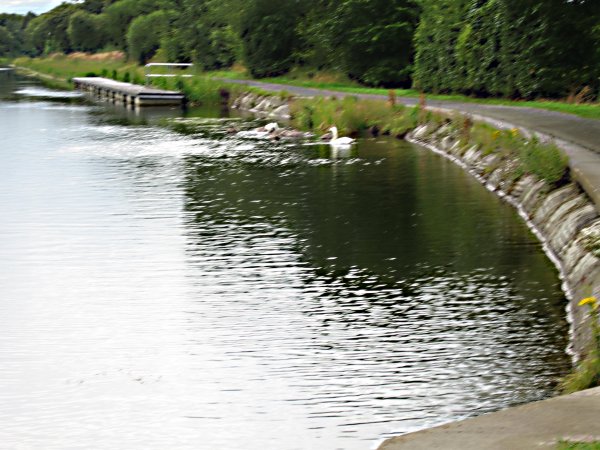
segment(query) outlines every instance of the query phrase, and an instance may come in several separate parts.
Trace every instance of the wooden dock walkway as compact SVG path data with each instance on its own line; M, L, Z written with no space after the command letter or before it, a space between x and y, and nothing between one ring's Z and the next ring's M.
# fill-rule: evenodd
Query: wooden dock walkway
M146 87L99 77L86 77L84 78L74 78L73 81L75 88L99 98L117 103L142 107L145 106L180 106L184 101L185 97L181 92L163 90Z

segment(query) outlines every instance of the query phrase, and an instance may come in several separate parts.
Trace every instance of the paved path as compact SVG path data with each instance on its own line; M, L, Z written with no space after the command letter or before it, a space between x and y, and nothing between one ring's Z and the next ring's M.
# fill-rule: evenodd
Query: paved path
M428 107L440 109L452 110L473 115L477 119L486 120L500 127L517 128L536 133L543 138L555 140L569 155L572 174L592 199L600 211L600 120L583 118L570 114L527 107L522 107L432 100L427 102ZM366 99L387 100L388 96L372 94L359 94L330 90L301 87L249 80L221 79L221 81L255 87L268 91L279 92L283 90L297 96L335 96L339 98L350 96ZM409 106L415 106L418 100L414 98L398 97L397 101Z
M530 404L479 417L389 439L380 446L378 450L430 450L434 449L447 450L513 450L556 449L557 442L563 439L578 442L600 441L600 387L577 393Z

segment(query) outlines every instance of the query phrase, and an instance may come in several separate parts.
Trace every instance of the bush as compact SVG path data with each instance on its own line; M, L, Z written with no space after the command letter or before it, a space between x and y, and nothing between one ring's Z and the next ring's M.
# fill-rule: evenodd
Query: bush
M551 184L556 183L563 179L568 169L568 157L554 144L541 144L538 139L534 138L525 143L522 148L520 156L525 170L530 173L535 175Z
M293 125L300 129L320 131L325 131L335 124L342 134L355 135L372 127L376 127L382 132L397 135L402 135L416 126L415 117L405 106L392 106L384 102L373 100L363 100L359 101L354 97L347 97L343 100L322 98L316 99L299 99L292 103L292 117Z

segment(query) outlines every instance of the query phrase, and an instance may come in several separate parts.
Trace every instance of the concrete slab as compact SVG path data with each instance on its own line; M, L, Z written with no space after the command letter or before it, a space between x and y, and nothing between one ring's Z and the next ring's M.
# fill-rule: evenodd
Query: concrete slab
M102 95L107 95L115 99L124 101L129 99L138 106L179 105L183 102L184 96L181 92L157 89L113 80L99 77L82 77L80 78L74 78L73 82L76 88L84 90L95 90Z
M435 449L452 450L514 450L555 449L558 441L562 439L586 442L600 440L600 387L570 395L533 403L491 414L389 439L382 444L378 450L431 450Z

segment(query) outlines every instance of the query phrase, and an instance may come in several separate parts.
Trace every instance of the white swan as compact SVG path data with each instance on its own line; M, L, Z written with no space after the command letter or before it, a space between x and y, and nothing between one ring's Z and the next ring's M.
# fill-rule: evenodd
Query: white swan
M269 123L263 127L264 131L269 132L267 133L272 133L276 132L279 128L278 124L276 123Z
M333 126L330 130L332 134L332 138L329 142L329 144L333 147L348 147L355 143L355 139L354 139L347 137L338 137L338 131L337 127Z

